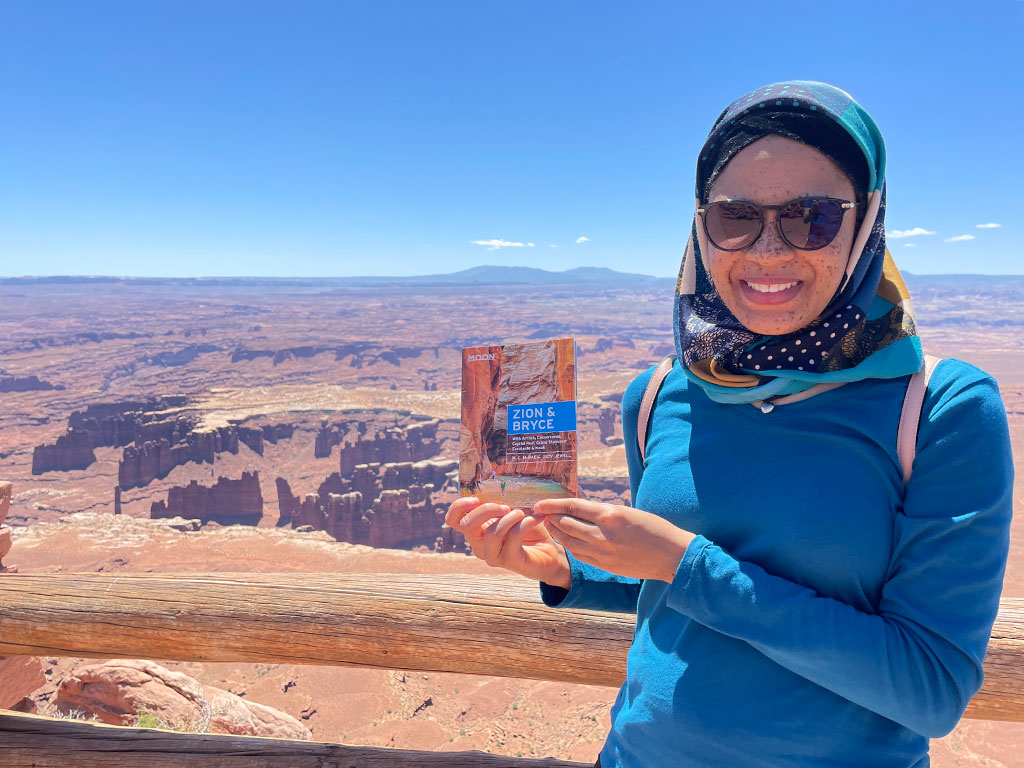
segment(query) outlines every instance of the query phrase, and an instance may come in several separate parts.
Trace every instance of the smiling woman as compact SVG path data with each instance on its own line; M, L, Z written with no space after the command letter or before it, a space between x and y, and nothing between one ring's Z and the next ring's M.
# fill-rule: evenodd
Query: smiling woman
M783 335L804 327L818 316L837 292L854 239L855 217L844 217L843 203L853 208L854 190L852 180L823 153L801 142L769 134L741 150L711 185L710 204L702 207L702 221L708 240L708 261L710 277L722 298L742 325L761 335ZM773 209L766 223L767 210L749 203L758 203ZM747 203L718 202L739 200Z
M911 468L901 413L912 377L924 364L908 293L885 245L884 145L874 121L847 93L823 83L797 81L769 86L737 99L718 117L698 159L694 221L678 277L674 318L677 355L633 380L623 397L623 429L631 486L632 507L556 498L535 503L533 514L465 497L452 504L446 522L464 531L475 555L538 581L546 605L637 613L626 678L611 710L611 728L597 763L605 768L778 766L926 768L930 739L950 732L982 682L982 663L997 610L1009 544L1013 477L1006 414L993 377L961 361L944 360L935 367L924 395Z

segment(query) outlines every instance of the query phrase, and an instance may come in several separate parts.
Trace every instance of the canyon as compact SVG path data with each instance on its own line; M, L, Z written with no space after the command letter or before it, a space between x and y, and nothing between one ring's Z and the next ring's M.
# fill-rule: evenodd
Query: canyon
M0 514L0 568L34 572L255 571L494 574L468 552L459 532L443 526L443 514L459 489L462 347L576 337L578 490L582 496L610 503L629 503L619 403L631 380L674 349L671 324L673 280L552 281L537 285L478 273L473 282L317 280L162 280L96 279L0 280L0 481L9 481L7 518ZM321 739L355 744L547 755L592 762L607 727L615 689L463 675L413 675L394 670L299 667L291 664L206 664L145 660L246 700L279 709ZM1024 309L1024 281L907 276L927 352L966 360L996 375L1007 408L1020 479L1024 449L1024 345L1017 332ZM1024 724L963 721L951 735L933 742L932 766L1010 765L1024 743ZM0 658L0 705L49 711L61 686L86 659ZM1024 524L1014 522L1004 596L1024 597ZM1013 493L1019 509L1024 493L1019 478Z

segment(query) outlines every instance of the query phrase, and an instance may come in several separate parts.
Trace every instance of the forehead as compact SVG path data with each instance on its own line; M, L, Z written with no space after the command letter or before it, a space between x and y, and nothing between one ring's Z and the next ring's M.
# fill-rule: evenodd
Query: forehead
M794 140L774 135L769 135L756 140L736 154L721 171L710 189L710 199L737 198L763 203L782 202L803 195L828 195L852 200L854 193L853 183L837 164L819 150Z

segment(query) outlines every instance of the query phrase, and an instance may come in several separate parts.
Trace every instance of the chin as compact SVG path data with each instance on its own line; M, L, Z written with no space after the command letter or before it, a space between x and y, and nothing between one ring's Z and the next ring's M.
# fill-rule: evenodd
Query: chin
M746 317L738 318L743 325L754 334L766 336L783 336L798 331L813 322L814 316L805 319L792 317L784 318L775 318L760 316L752 316L748 313L744 313Z

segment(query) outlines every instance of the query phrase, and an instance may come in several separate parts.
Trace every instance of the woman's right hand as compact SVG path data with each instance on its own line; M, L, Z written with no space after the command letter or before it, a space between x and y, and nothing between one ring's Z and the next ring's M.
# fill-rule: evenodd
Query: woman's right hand
M523 510L492 502L482 502L475 497L462 497L451 503L444 522L462 533L470 544L474 555L492 566L507 568L526 577L568 589L572 583L568 558L563 547L550 536L541 519L526 514Z

